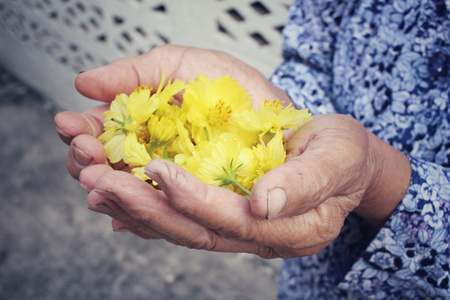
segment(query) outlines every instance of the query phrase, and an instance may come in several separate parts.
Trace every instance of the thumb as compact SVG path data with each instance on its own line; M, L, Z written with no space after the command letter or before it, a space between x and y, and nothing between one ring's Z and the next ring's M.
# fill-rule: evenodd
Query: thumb
M210 66L216 66L220 62L219 53L190 47L170 45L157 47L146 53L136 56L118 59L105 66L80 73L75 80L75 87L81 94L89 98L109 102L119 93L123 93L130 94L137 86L144 85L155 88L159 85L162 75L163 68L167 76L166 81L178 79L183 81L187 81L194 77L199 73L212 77L219 77L227 74L230 68L229 64L223 63L215 69ZM230 61L231 57L226 57Z
M129 94L137 87L143 84L147 84L151 81L146 77L150 76L145 72L144 72L141 64L139 64L139 57L120 59L105 66L83 72L78 75L75 80L75 86L79 93L89 98L102 101L109 102L113 100L117 94L124 93Z
M253 214L261 218L273 219L278 217L296 214L300 215L308 211L322 203L332 193L331 186L328 178L324 177L319 178L318 172L310 171L318 168L317 161L312 167L312 163L307 162L307 155L303 157L298 156L291 159L284 164L277 167L267 173L257 181L253 188L250 203Z
M364 175L367 171L364 166L367 159L366 150L367 138L362 130L355 130L355 125L345 117L331 116L317 116L311 121L301 127L288 141L287 148L287 159L286 163L275 168L267 173L258 180L252 190L252 195L250 199L251 208L254 215L271 219L276 217L302 214L318 206L328 199L333 197L341 199L336 205L345 205L345 211L351 210L354 203L345 202L343 198L355 202L364 190Z
M75 80L75 88L83 95L92 99L108 102L115 98L117 94L124 93L129 94L138 86L145 85L155 88L159 85L162 77L162 69L166 71L167 76L166 80L173 80L177 78L181 80L186 80L185 76L180 76L180 67L183 54L192 48L168 45L166 46L157 47L146 53L136 56L118 59L112 62L107 65L80 73Z

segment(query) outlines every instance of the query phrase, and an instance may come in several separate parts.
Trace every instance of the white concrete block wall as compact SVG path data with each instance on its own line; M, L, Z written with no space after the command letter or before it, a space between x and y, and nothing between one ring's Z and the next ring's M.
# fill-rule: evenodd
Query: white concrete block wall
M80 71L100 66L120 57L136 55L147 51L153 47L167 43L187 45L226 51L250 64L268 77L281 59L281 30L288 14L289 0L117 0L1 0L0 5L0 64L48 98L54 101L64 109L79 111L91 106L92 102L83 99L76 92L73 86L74 77Z

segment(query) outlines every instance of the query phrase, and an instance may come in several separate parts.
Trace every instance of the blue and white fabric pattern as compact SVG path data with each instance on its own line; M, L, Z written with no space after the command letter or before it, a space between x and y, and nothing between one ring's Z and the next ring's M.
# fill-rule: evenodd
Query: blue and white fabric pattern
M381 230L376 230L355 214L349 215L339 237L325 249L313 256L285 260L280 274L279 299L450 299L450 113L450 0L395 0L391 1L373 0L296 0L292 7L290 17L284 29L284 61L277 69L272 78L273 83L285 90L299 108L308 108L313 114L332 113L348 114L360 121L367 129L408 156L412 167L411 184L403 200Z

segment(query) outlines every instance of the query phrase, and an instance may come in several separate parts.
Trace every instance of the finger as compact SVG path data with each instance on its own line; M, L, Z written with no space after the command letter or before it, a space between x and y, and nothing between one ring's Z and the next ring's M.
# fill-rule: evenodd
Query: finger
M268 97L290 102L289 97L280 89L271 84L260 72L230 55L222 52L182 46L166 45L157 47L146 53L135 57L120 59L102 67L81 73L76 77L75 84L78 91L87 97L103 101L112 101L118 93L130 93L138 86L143 84L152 87L157 87L161 79L162 70L166 70L167 80L173 80L177 79L187 82L191 79L196 78L197 74L203 74L213 79L228 75L239 82L253 97L256 104Z
M102 191L94 190L88 194L87 201L88 209L95 212L107 215L117 221L112 221L113 230L120 227L123 229L127 229L137 235L144 238L167 239L167 237L154 230L150 227L146 225L138 220L134 219L126 212L114 201L103 195Z
M115 219L112 219L111 225L113 229L113 231L118 232L130 232L139 237L143 239L159 239L159 238L146 234L133 228L127 228L129 227L125 224Z
M241 241L240 245L258 245L253 251L261 251L257 254L265 257L281 255L286 256L305 255L321 249L337 236L343 219L337 211L328 206L315 209L303 215L286 218L280 218L272 220L257 218L253 215L247 198L222 188L203 184L191 174L174 164L164 160L152 160L146 167L148 176L157 181L173 206L191 219L202 225L215 231L221 236L234 240ZM280 252L276 249L290 249L290 254L285 250Z
M100 177L108 172L112 171L114 169L110 166L105 164L95 164L86 167L80 171L79 178L80 184L85 190L89 192L95 189L95 184L99 177Z
M155 234L157 235L153 236L138 230L132 227L131 228L127 225L115 219L112 219L112 225L113 231L118 232L130 232L139 237L143 239L162 239L161 235L157 233ZM164 239L169 242L175 245L180 245L179 243L174 240L170 239L169 237L165 236Z
M68 157L66 162L66 166L69 173L73 178L78 179L81 171L88 166L96 164L108 164L108 162L105 155L105 151L103 146L99 140L92 136L84 134L74 137L70 145L69 150Z
M289 141L287 146L288 158L286 163L275 168L267 173L257 181L252 191L251 204L253 213L258 216L266 216L270 219L277 217L302 214L318 206L335 195L345 195L349 196L340 198L341 210L348 212L354 209L365 191L365 181L367 153L367 137L355 130L356 124L348 125L347 121L335 116L316 116L314 120L304 125ZM323 122L330 122L336 126L323 126Z
M126 226L126 225L119 221L115 219L112 219L111 224L113 231L118 232L131 232L131 229ZM147 235L142 234L144 239L144 235L146 239L147 236L149 240L151 237Z
M104 120L102 116L103 112L108 109L108 105L102 105L90 109L80 114L78 113L68 111L64 111L57 114L54 119L56 129L62 141L69 145L72 139L77 136L81 134L86 134L91 135L96 137L100 135L103 131L103 124Z
M147 234L154 235L154 231L156 231L171 243L182 245L189 248L202 249L211 251L230 252L267 253L267 250L260 250L260 246L253 244L232 239L228 239L219 235L213 230L199 224L187 216L172 207L164 193L156 190L150 185L130 175L123 172L110 172L101 177L96 184L97 192L114 201L126 212L134 219L145 225L137 228Z

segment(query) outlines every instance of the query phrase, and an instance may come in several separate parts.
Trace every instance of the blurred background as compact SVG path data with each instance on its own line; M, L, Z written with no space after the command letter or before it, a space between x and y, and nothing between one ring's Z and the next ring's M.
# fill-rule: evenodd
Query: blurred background
M281 59L281 31L288 14L289 1L202 0L190 1L119 0L7 0L0 3L0 135L2 142L0 149L0 199L0 299L274 299L276 295L278 272L281 260L264 260L248 254L224 254L185 249L160 241L146 241L129 234L111 232L110 218L88 211L85 201L86 194L64 169L68 147L58 140L52 119L59 110L81 111L96 104L77 94L72 83L78 72L103 65L117 58L140 54L158 45L173 43L222 50L234 55L260 70L268 77Z

